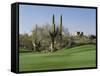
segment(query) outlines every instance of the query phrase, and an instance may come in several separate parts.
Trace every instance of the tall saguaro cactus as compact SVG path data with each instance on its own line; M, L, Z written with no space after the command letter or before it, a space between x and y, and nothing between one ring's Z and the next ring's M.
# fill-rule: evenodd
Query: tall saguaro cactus
M52 32L55 32L55 18L53 13L52 22Z
M60 34L62 34L62 14L60 17Z
M55 18L53 13L52 22L52 30L50 31L49 32L51 39L51 51L52 53L55 49L54 45L56 34L57 36L57 30L55 28Z
M59 30L60 42L60 47L62 47L62 14L60 17L60 23Z

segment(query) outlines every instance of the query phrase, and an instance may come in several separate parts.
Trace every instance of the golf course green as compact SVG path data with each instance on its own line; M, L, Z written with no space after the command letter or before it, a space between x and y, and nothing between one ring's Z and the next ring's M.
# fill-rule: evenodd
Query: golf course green
M50 53L36 53L32 52L26 53L19 53L19 71L30 71L43 70L58 69L68 69L75 68L90 67L96 67L96 45L90 44L86 45L83 45L70 48L64 48L58 51L52 53L48 52Z

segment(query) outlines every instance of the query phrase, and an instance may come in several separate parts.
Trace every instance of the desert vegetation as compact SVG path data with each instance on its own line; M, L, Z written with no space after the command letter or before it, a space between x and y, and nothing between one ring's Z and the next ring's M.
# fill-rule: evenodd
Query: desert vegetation
M46 24L41 27L36 24L34 28L32 29L31 34L26 33L24 34L19 34L19 40L20 52L41 52L39 53L43 52L41 53L45 52L43 53L53 52L57 51L63 48L70 48L76 46L87 44L95 44L96 42L96 36L91 34L92 35L84 35L84 32L77 31L75 35L70 35L72 34L68 31L68 27L66 30L65 27L63 25L62 15L60 16L59 21L59 25L56 25L55 21L55 17L53 13L52 20L52 24L50 25L51 24Z

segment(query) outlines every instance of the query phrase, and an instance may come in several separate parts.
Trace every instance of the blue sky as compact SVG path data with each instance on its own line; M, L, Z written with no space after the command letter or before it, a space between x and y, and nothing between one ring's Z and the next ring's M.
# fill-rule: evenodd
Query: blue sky
M19 8L19 33L31 33L33 27L37 24L40 26L41 26L48 23L49 24L51 25L52 23L52 16L54 13L55 17L55 21L58 26L59 22L59 20L61 13L62 15L63 21L63 25L64 27L69 29L69 32L74 33L72 32L81 31L87 34L94 34L95 36L96 30L96 10L94 9L78 8L61 7L45 6L28 5L20 5Z

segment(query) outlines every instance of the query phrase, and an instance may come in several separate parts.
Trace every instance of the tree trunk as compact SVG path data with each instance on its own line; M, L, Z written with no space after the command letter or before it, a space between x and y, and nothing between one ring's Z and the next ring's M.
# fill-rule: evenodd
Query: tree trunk
M53 50L52 43L51 42L50 49L52 53Z
M34 51L35 53L37 51L37 47L36 43L33 43Z
M33 44L34 48L34 53L36 50L36 44L35 43Z

